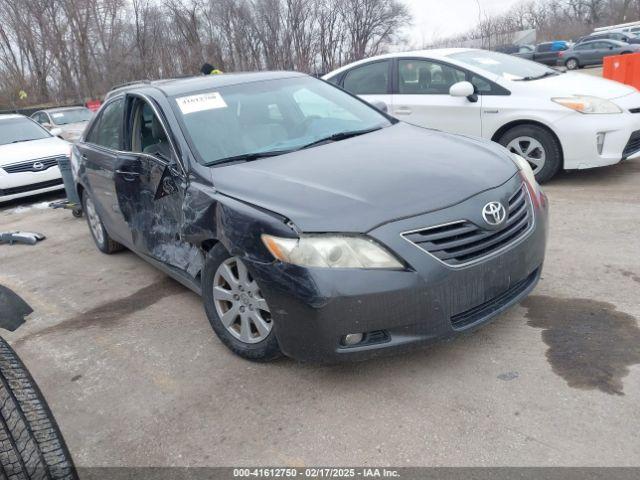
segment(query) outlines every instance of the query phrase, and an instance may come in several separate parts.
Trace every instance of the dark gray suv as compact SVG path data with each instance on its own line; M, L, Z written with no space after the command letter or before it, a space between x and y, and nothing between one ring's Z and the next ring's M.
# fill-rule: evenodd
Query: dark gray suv
M454 335L480 326L527 295L539 280L544 259L547 225L547 201L526 161L496 144L401 123L329 83L296 73L251 73L163 81L133 85L113 91L73 151L73 163L90 230L99 249L108 254L127 247L202 296L207 317L218 336L233 352L252 360L270 360L283 353L299 360L326 361L363 358Z

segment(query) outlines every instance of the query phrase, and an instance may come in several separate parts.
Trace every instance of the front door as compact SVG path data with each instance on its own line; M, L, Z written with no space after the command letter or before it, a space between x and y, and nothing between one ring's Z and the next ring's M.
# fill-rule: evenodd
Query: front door
M466 80L466 72L445 63L419 59L399 59L398 64L398 86L397 93L393 95L391 114L404 121L423 127L433 128L453 133L477 136L482 136L481 109L482 97L478 97L477 101L473 102L466 98L454 97L449 94L450 87L458 82Z
M183 270L187 270L192 255L196 254L193 247L182 242L181 235L184 195L186 185L185 176L179 167L177 155L170 142L165 127L158 116L159 110L152 108L145 100L131 95L127 100L126 132L125 145L126 154L121 154L117 160L118 168L115 184L116 192L122 212L131 232L133 248L137 251L169 266Z

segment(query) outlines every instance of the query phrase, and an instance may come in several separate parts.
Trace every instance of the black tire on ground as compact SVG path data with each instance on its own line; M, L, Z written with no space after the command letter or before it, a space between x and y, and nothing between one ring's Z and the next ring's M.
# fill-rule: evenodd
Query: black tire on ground
M56 422L42 394L26 368L5 340L0 337L0 478L4 479L47 480L74 480L78 478L72 459Z
M232 256L227 251L222 244L216 244L209 252L206 259L202 275L202 296L206 314L211 325L216 334L225 345L233 352L239 356L251 361L262 362L266 362L274 360L282 356L273 328L267 337L258 343L251 344L243 342L232 335L223 324L216 310L213 295L213 289L215 273L220 265Z
M570 58L566 60L565 65L566 66L568 70L575 70L581 68L579 61L575 58Z
M507 130L497 142L506 147L511 141L519 137L531 137L539 141L545 149L546 158L544 166L536 174L536 180L540 183L544 183L550 180L562 167L562 152L561 147L557 139L549 131L542 127L535 125L520 125Z
M88 192L85 189L82 194L82 210L85 214L90 233L98 249L105 254L111 254L123 250L124 248L121 244L112 239L107 232L101 218L99 227L102 233L102 240L98 239L91 227L91 219L87 209L87 202L89 201L93 203L93 200ZM99 219L99 215L93 206L93 209L98 217Z

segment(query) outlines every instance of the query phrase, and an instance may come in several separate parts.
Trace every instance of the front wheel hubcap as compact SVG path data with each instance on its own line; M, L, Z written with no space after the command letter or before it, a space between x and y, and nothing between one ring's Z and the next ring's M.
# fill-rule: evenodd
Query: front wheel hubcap
M270 334L272 327L272 320L269 308L256 282L242 261L236 257L231 257L223 262L215 272L213 286L213 297L216 311L222 323L230 334L242 342L252 344L261 342Z
M544 167L546 160L546 151L542 143L533 137L522 136L514 139L508 143L507 148L508 150L521 156L530 164L535 175Z

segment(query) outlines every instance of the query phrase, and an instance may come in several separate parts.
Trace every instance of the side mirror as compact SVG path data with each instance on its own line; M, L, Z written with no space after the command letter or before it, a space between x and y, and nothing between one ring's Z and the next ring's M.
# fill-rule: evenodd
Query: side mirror
M376 100L378 101L373 101L369 103L375 108L381 111L381 112L388 113L388 107L386 103L382 101Z
M466 81L462 81L452 85L450 89L449 94L454 97L466 97L470 102L474 103L478 100L477 96L475 92L475 87L470 82Z
M50 134L57 137L61 137L61 136L63 132L61 128L51 128L53 129L49 130Z
M45 122L41 124L44 128L49 130L53 127L52 126L50 123L46 122Z

